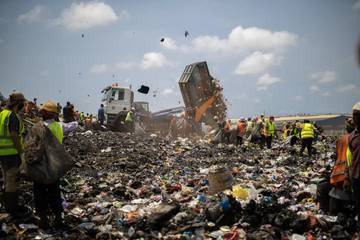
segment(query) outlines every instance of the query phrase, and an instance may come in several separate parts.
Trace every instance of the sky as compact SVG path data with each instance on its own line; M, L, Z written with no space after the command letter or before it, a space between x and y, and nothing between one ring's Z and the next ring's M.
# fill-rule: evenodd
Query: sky
M101 102L101 89L115 82L124 87L133 87L136 101L148 101L152 112L183 105L178 81L186 65L201 61L207 61L211 75L220 81L224 89L224 95L228 105L228 116L233 118L253 116L263 113L270 115L284 115L300 113L348 113L355 102L360 101L360 68L356 59L356 48L360 35L360 0L305 0L299 1L277 0L203 0L111 1L64 1L0 0L0 90L6 97L14 90L23 92L27 99L38 98L38 102L52 100L64 105L67 100L73 102L78 110L95 114ZM144 95L135 91L142 85L150 86L150 94ZM189 36L185 37L184 32L189 31Z

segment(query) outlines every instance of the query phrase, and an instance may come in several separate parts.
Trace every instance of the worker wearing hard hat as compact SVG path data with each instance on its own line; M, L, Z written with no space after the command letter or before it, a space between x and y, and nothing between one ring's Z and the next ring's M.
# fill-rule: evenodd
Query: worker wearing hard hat
M134 131L134 114L135 108L131 108L131 109L127 114L125 120L125 124L127 131L132 132Z
M226 120L224 124L223 131L224 140L228 143L230 143L231 131L231 126L232 124L230 119L229 119L227 120Z
M351 183L354 195L356 211L359 219L360 215L360 101L353 106L353 121L355 126L355 130L350 134L349 139L349 146L348 157L347 157L349 168Z
M19 113L23 108L26 101L24 95L21 93L15 92L10 95L7 105L0 113L0 160L3 173L4 185L3 201L5 209L10 215L16 218L18 217L22 217L25 210L19 207L18 182L18 177L19 169L24 154L24 143L23 136L25 131L22 119L20 118Z
M337 139L336 144L336 160L332 169L330 179L330 183L333 187L328 194L330 198L329 203L329 208L330 214L335 215L342 211L344 205L345 206L347 201L351 200L350 190L349 173L349 167L347 161L347 154L349 143L349 137L350 133L354 130L354 125L352 119L348 119L346 122L346 134Z
M272 143L272 141L275 135L276 127L274 121L275 120L273 116L270 116L268 120L265 121L264 128L264 132L266 144L268 149L271 149Z
M243 141L243 138L246 132L247 123L246 122L244 118L242 118L238 120L237 125L237 145L242 145Z
M34 182L34 202L36 213L40 219L39 223L39 227L45 229L49 227L49 222L48 215L49 211L48 207L50 207L51 211L55 216L55 222L54 220L55 227L59 227L63 225L62 216L63 209L59 183L59 179L53 183L49 184L43 184ZM61 123L57 121L59 113L56 103L51 101L46 101L42 106L39 111L40 114L44 122L44 124L52 133L57 139L61 143L63 142L63 138L64 134L63 127ZM35 128L38 126L34 126L29 133L30 137L36 132ZM27 143L27 147L31 147L31 142Z

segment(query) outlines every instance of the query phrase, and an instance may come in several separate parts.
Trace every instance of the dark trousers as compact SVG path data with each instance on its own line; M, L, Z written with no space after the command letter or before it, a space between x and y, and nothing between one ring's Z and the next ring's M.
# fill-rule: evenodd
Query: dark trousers
M301 146L300 155L302 155L305 149L306 148L307 148L308 154L310 157L312 153L312 146L313 138L304 138L306 139L302 139Z
M328 182L330 181L323 181L317 184L317 201L318 201L320 205L320 209L321 209L326 212L330 211L329 210L329 193L333 186Z
M292 136L290 140L290 146L293 146L297 143L298 137L294 136Z
M226 143L230 143L230 139L231 133L229 132L224 132L224 139Z
M261 148L263 148L266 142L266 138L265 135L261 134L260 145Z
M60 215L63 211L61 195L60 190L59 181L54 182L56 183L48 184L44 184L34 183L33 187L34 189L34 197L35 209L38 215L47 215L47 213L50 206L51 211L56 215Z
M271 149L272 144L273 136L268 136L265 138L266 144L268 149Z
M104 125L104 119L99 119L99 121L100 125Z
M238 145L242 145L243 141L243 137L241 136L237 136L237 143Z
M0 159L3 177L3 188L4 192L17 192L18 185L19 179L18 177L19 167L21 163L21 159L19 155L11 155L7 156L0 156Z
M335 216L340 212L342 212L344 208L344 207L347 203L348 202L344 201L331 197L329 199L329 214Z
M360 216L360 179L351 178L351 182L353 190L353 198L355 201L355 211L359 218Z

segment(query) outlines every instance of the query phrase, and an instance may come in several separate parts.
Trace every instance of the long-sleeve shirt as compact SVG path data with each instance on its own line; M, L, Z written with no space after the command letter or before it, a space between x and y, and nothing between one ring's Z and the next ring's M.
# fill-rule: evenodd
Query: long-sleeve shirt
M349 147L352 154L352 162L351 169L352 177L356 179L359 179L360 177L360 133L358 129L356 129L350 134L349 141Z
M100 120L104 120L105 118L104 108L102 107L100 107L98 111L98 119Z

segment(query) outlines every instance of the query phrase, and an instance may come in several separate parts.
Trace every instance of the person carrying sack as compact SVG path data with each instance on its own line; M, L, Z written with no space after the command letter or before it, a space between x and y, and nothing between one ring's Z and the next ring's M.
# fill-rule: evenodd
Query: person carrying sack
M49 208L55 216L54 225L55 228L60 228L64 226L62 215L63 211L61 193L60 191L59 178L54 181L50 183L45 183L34 181L33 188L35 209L36 213L40 219L38 223L39 227L43 229L50 228L48 216ZM43 104L44 105L40 108L39 112L43 120L43 124L45 127L41 126L39 127L35 125L30 130L29 137L30 140L26 146L30 152L34 149L34 152L36 148L40 148L44 145L37 142L33 143L32 144L31 137L36 138L35 131L43 132L38 136L45 136L46 129L47 127L56 138L62 145L64 131L61 123L54 120L58 118L58 110L57 106L54 102L48 101ZM45 150L41 150L41 155L47 154ZM41 141L46 141L47 137L43 137ZM39 161L45 161L40 155ZM33 164L30 161L29 165Z

